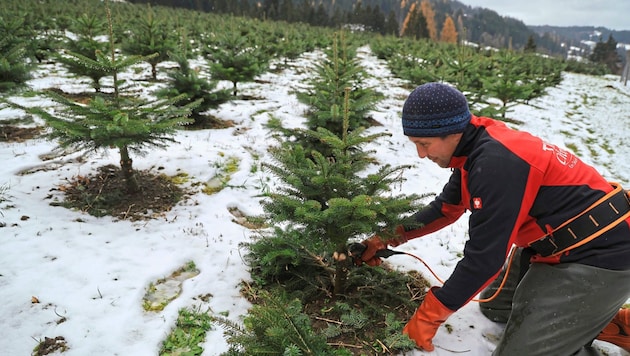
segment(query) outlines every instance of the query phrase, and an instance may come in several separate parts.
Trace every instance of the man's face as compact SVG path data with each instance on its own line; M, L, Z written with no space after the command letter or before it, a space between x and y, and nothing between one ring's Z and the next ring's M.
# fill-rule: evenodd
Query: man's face
M462 136L461 132L456 134L452 134L444 137L408 137L411 142L415 144L418 155L421 158L427 158L434 162L443 168L447 168L451 160L453 154Z

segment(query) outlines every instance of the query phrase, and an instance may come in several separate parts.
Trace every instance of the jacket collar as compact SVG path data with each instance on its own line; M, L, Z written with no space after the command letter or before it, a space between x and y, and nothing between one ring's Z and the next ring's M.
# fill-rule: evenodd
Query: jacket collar
M472 150L477 139L479 133L478 126L480 125L478 117L472 115L471 121L466 127L461 137L460 141L456 147L448 166L450 168L462 168L467 160L469 154Z

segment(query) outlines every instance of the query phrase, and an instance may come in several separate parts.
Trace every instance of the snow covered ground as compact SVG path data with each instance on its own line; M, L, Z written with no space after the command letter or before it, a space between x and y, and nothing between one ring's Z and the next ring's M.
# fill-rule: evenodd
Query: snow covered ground
M163 341L173 328L179 308L198 306L226 315L237 322L250 306L239 294L239 283L249 277L239 243L250 240L253 232L235 223L229 209L235 207L250 215L263 212L256 196L272 184L266 173L249 169L267 159L266 149L270 143L264 124L271 117L281 118L287 126L301 125L305 106L298 102L292 92L305 86L308 70L321 54L308 52L285 71L263 74L257 83L239 84L239 91L262 99L226 103L212 113L225 120L233 120L237 125L223 130L181 131L176 136L177 143L134 159L135 168L157 170L170 176L185 171L195 182L209 181L231 156L239 159L239 170L230 178L231 187L213 195L198 193L158 218L148 221L118 221L109 217L98 218L49 204L63 197L55 188L73 177L93 173L100 166L118 163L118 152L102 152L85 160L76 160L78 153L58 158L54 169L22 175L16 173L46 163L39 157L54 150L55 144L42 138L16 143L0 142L0 186L8 189L2 194L8 199L0 204L0 355L29 355L41 339L63 335L68 344L67 356L104 355L156 355ZM600 78L565 73L563 82L544 97L516 107L510 116L524 122L519 128L541 136L551 142L575 150L586 161L596 166L609 179L630 188L630 147L625 140L630 128L630 88L623 86L615 76ZM358 54L371 77L368 83L386 97L372 116L384 126L374 127L370 131L389 131L393 136L378 141L372 146L379 160L393 165L413 164L415 168L406 173L407 181L397 188L406 193L438 193L450 174L429 161L419 160L414 149L400 129L400 111L409 89L388 71L385 64L362 47ZM479 311L477 303L471 303L447 319L453 329L450 334L442 327L434 339L436 355L489 355L494 347L493 339L501 334L501 326L486 320ZM442 279L447 278L458 260L467 237L465 217L451 227L398 247L421 256ZM151 283L169 275L189 261L194 261L201 274L184 281L181 295L160 312L143 311L142 299ZM58 87L67 91L79 90L59 71L48 68L29 83L36 88ZM216 327L207 334L204 355L217 355L228 349L221 329ZM388 261L401 269L418 269L434 284L438 283L423 266L407 256L393 256ZM609 356L628 354L609 344L597 343ZM0 109L0 120L9 120L17 114L16 110ZM39 98L18 100L31 105ZM149 76L147 67L140 75ZM212 295L206 302L201 295Z

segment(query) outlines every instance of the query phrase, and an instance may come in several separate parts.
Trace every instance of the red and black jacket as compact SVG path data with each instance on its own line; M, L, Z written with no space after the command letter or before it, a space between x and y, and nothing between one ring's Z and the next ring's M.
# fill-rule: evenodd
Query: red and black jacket
M482 117L473 117L465 130L450 162L453 172L440 195L424 209L415 214L416 221L423 227L405 232L406 238L414 238L433 232L454 222L467 210L471 211L469 222L469 239L464 246L464 256L442 288L435 292L436 297L450 310L457 310L473 298L498 275L512 244L523 247L536 240L584 210L614 188L594 169L569 152L530 134L510 129L502 122ZM559 256L543 258L539 254L532 257L531 262L554 263L575 262L613 270L630 270L630 218L623 223L584 245L571 250Z

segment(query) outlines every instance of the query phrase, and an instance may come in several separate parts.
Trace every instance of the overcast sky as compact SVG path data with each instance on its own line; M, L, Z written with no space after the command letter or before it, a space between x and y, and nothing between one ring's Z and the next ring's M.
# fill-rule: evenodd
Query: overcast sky
M459 0L464 4L474 7L484 7L495 11L501 15L515 18L521 20L527 25L579 26L601 26L616 30L630 30L630 0L511 0Z

